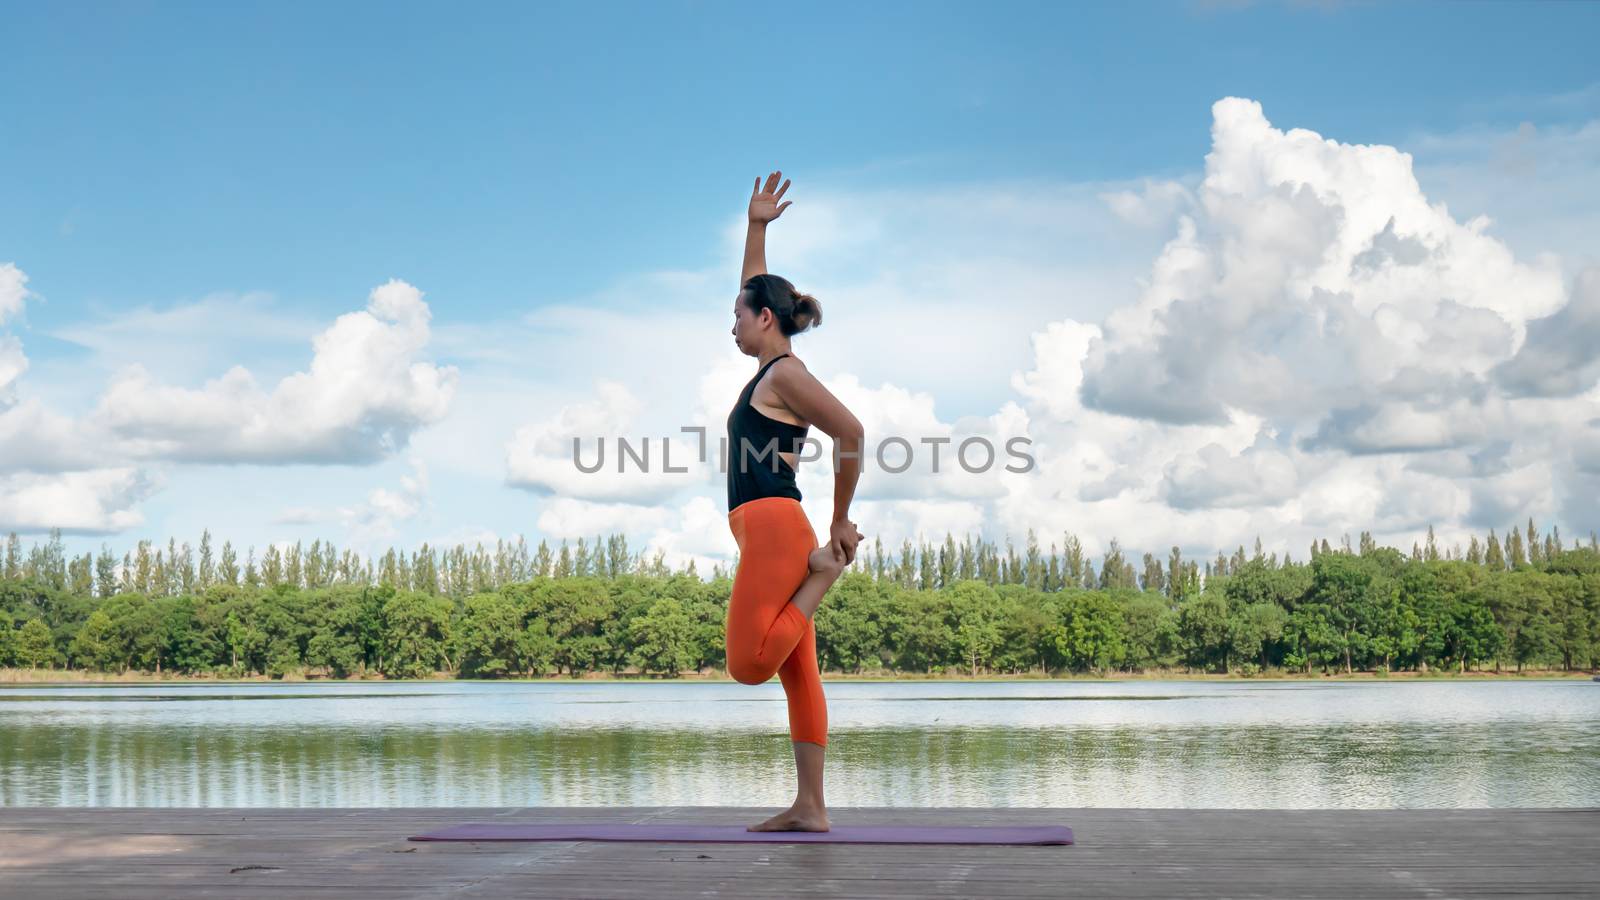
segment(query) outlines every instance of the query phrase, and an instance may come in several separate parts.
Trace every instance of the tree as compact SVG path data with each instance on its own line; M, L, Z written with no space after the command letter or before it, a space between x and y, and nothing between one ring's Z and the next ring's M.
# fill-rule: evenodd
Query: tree
M338 678L379 667L382 650L382 611L384 603L395 592L391 586L341 585L319 593L311 606L325 611L322 617L312 625L312 633L307 643L305 661L307 665L326 668Z
M860 672L864 666L880 664L880 651L884 645L884 596L871 576L862 572L846 572L836 581L815 613L813 626L817 629L819 656L824 666L846 672Z
M660 672L670 677L694 665L696 658L693 642L694 634L693 624L680 601L665 596L655 601L646 613L633 619L627 628L631 647L629 660L643 672Z
M1189 598L1178 608L1178 629L1185 657L1191 667L1227 673L1229 667L1230 637L1228 606L1225 594L1219 590L1204 590L1199 595Z
M999 603L998 595L993 588L982 582L969 580L957 583L949 592L951 609L955 619L955 642L969 668L971 675L975 677L980 664L988 663L1002 642L999 619L996 614Z
M1353 671L1354 657L1368 652L1368 640L1378 607L1387 593L1396 589L1383 571L1384 555L1381 551L1371 557L1342 554L1321 554L1312 564L1312 582L1307 602L1338 635L1346 673ZM1391 552L1386 564L1397 571L1401 566Z
M523 629L522 612L513 600L497 592L470 595L465 601L464 612L457 635L457 656L462 674L475 677L514 674L525 670L519 647Z
M1126 665L1134 669L1173 666L1180 660L1180 642L1177 616L1167 604L1155 597L1141 593L1124 595L1122 632L1126 637Z
M885 636L898 670L929 671L949 664L956 658L955 637L949 614L950 606L948 599L932 592L894 586L891 596L891 607L886 616Z
M45 668L55 663L57 654L50 628L46 624L42 619L30 618L18 631L15 639L14 656L18 663L30 668Z
M1235 606L1228 622L1228 642L1232 652L1240 658L1257 660L1263 669L1269 667L1269 651L1282 637L1288 622L1288 615L1281 606L1269 601L1258 601L1242 607Z
M1485 555L1485 564L1490 570L1498 571L1506 568L1506 561L1500 543L1492 528L1489 535Z
M1105 670L1120 666L1126 658L1127 652L1123 629L1123 615L1117 597L1128 597L1136 592L1125 589L1110 594L1103 592L1079 592L1069 596L1065 605L1065 629L1058 641L1058 649L1075 669Z
M114 626L109 614L103 609L96 609L88 618L73 640L71 647L71 655L83 668L101 671L109 671L115 667L117 659Z
M1288 645L1284 658L1286 667L1308 671L1314 665L1326 671L1336 666L1344 656L1346 645L1341 632L1330 623L1322 606L1307 604L1292 611L1284 636ZM1320 559L1330 554L1318 554Z
M442 667L449 667L448 643L451 636L451 608L448 600L416 591L406 590L395 593L383 606L384 641L384 674L389 677L420 678L431 675Z

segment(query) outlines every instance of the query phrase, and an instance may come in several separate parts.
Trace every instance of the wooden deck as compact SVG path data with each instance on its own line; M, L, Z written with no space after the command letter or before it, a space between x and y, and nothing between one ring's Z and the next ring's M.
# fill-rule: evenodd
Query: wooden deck
M1061 823L1074 828L1077 845L1036 847L594 842L444 843L406 841L409 835L470 820L752 823L776 812L775 808L652 807L614 808L291 809L0 808L0 898L31 898L502 897L621 898L705 897L1008 898L1100 897L1429 898L1512 896L1600 897L1600 810L1340 811L834 808L829 817L836 824Z

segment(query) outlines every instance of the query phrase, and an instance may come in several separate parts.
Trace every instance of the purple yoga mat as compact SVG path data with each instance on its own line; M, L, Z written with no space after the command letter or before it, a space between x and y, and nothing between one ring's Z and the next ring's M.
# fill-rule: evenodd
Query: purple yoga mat
M413 841L524 841L563 840L690 842L826 842L831 843L1072 845L1072 830L1065 826L920 826L898 825L864 826L834 826L829 832L750 832L743 827L687 824L563 823L466 823L408 838Z

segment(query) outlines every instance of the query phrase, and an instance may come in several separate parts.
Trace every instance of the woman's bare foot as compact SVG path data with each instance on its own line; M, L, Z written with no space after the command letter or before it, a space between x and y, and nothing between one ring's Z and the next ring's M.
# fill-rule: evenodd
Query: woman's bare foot
M766 831L789 831L828 832L830 828L829 821L825 810L814 806L797 804L759 824L747 827L747 831L755 832Z
M790 601L808 620L812 619L827 590L840 576L843 570L843 559L834 555L831 545L823 545L812 552L808 558L809 573Z
M808 567L811 572L829 574L836 578L842 573L843 561L834 553L831 544L822 546L813 551L808 558Z

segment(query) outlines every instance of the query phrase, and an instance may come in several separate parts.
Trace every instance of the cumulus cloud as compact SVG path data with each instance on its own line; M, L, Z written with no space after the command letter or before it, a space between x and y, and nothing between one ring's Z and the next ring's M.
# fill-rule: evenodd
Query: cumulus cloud
M429 341L429 311L416 288L395 279L371 292L366 309L342 316L313 339L310 369L284 378L269 392L258 387L251 372L238 364L196 389L164 383L137 361L118 370L89 414L76 418L56 411L36 397L18 395L15 383L28 365L14 336L0 336L0 510L0 526L34 532L54 527L87 533L107 533L143 524L136 505L170 482L167 473L146 468L181 463L371 463L402 448L413 430L438 420L448 409L459 375L453 366L438 367L418 358ZM392 523L414 517L427 474L403 478L401 491L375 490L363 505L333 510L289 510L286 521L341 521L362 534L394 534ZM65 329L63 333L94 351L97 340L137 334L149 337L217 314L220 308L208 301L186 312L136 313L129 320ZM26 275L10 264L0 268L0 320L18 314L26 294ZM123 341L159 358L164 344L156 339Z
M1579 274L1567 304L1551 315L1528 323L1527 339L1514 356L1495 368L1494 373L1500 386L1511 396L1570 396L1592 389L1600 379L1600 269L1588 269Z
M1107 184L1013 183L842 193L818 189L786 214L769 247L775 268L824 300L827 326L796 341L796 352L865 424L871 453L890 433L905 436L926 464L924 437L946 438L939 472L886 473L869 463L851 515L896 554L901 540L978 531L992 538L1076 531L1093 555L1114 535L1126 549L1156 551L1179 543L1190 557L1262 538L1301 553L1309 540L1364 528L1404 546L1431 522L1444 542L1531 514L1582 531L1596 524L1585 489L1600 473L1600 388L1595 388L1592 275L1575 277L1555 255L1514 253L1484 215L1455 213L1433 194L1429 174L1469 184L1473 166L1419 168L1402 148L1344 143L1301 128L1274 127L1258 103L1230 97L1213 105L1212 147L1195 177ZM441 471L485 470L482 456L450 445L473 428L504 469L504 483L527 491L539 531L561 539L625 530L678 564L731 557L718 446L728 408L755 368L727 336L743 223L729 220L716 267L626 277L595 296L550 304L505 324L443 323L434 335L411 306L361 312L340 342L359 348L268 392L238 367L199 387L131 367L118 374L128 412L92 419L138 458L373 459L437 416L454 378L420 359L424 343L474 364L472 414L424 436ZM962 438L1027 436L1035 471L974 475L948 463ZM0 418L0 446L46 466L49 443L75 440L75 423L32 411L29 420ZM825 523L833 483L818 459L799 469L807 510ZM618 437L642 453L648 437L652 472L616 472ZM291 420L309 422L305 443L271 438L263 424ZM572 465L574 435L591 462L604 435L607 464L590 476ZM364 381L352 371L385 371L393 391L339 390ZM367 509L406 512L405 492L367 496ZM700 461L698 441L679 426L705 426L710 460ZM671 459L688 473L661 471L662 439L672 440ZM1593 146L1588 130L1565 135L1567 148ZM1563 155L1565 173L1585 160Z
M0 334L0 408L16 403L14 384L28 368L28 360L24 354L20 340L9 334ZM11 263L0 265L0 326L21 313L28 293L26 289L27 275Z
M1099 196L1119 219L1138 226L1155 227L1169 225L1179 213L1194 207L1194 196L1189 187L1178 181L1168 180L1157 181L1147 179L1137 188L1108 191Z
M1429 203L1412 173L1411 157L1391 147L1341 144L1304 129L1277 130L1256 102L1231 97L1214 104L1213 143L1194 216L1188 216L1152 268L1151 283L1136 303L1107 317L1104 337L1091 346L1082 390L1086 404L1101 410L1182 425L1225 421L1228 408L1271 416L1407 401L1409 381L1395 379L1401 371L1483 374L1520 342L1530 319L1550 314L1566 302L1558 269L1523 263L1478 223L1457 223L1444 208Z
M1501 526L1507 523L1519 525L1527 516L1529 510L1552 510L1556 508L1557 481L1552 460L1538 460L1514 469L1467 483L1464 488L1470 495L1470 522L1481 528ZM1592 510L1593 497L1588 502Z
M595 502L571 497L555 496L542 505L535 525L541 533L556 538L592 537L602 533L625 532L639 533L660 529L679 517L664 505L618 502Z
M1510 423L1502 400L1496 397L1477 404L1469 397L1459 397L1438 403L1421 401L1369 402L1359 406L1331 410L1316 432L1303 440L1306 447L1340 449L1354 454L1434 451L1478 444L1491 438Z
M1574 527L1596 524L1565 484L1594 455L1589 435L1572 426L1600 415L1599 271L1584 272L1568 292L1557 257L1517 258L1479 216L1463 223L1425 195L1407 153L1388 146L1344 144L1304 129L1278 130L1254 101L1229 97L1213 105L1213 146L1194 196L1177 205L1175 233L1153 261L1138 297L1095 324L1065 318L1035 332L1033 366L1011 380L1030 408L1042 448L1041 483L998 508L1016 523L1053 523L1120 535L1124 547L1159 547L1213 533L1221 547L1255 534L1305 537L1369 528L1380 534L1437 525L1442 536L1521 515L1574 519ZM1114 210L1137 220L1151 201L1126 192L1107 199Z
M1172 507L1189 509L1228 506L1274 506L1294 496L1299 485L1295 464L1286 453L1261 434L1252 446L1235 455L1219 444L1210 442L1192 453L1182 454L1166 466L1162 488L1164 498Z
M1573 459L1579 469L1589 474L1600 475L1600 417L1587 422L1580 431L1573 447Z
M448 410L459 376L456 366L437 366L418 358L428 343L430 313L419 290L403 281L393 280L372 290L366 309L345 314L314 338L310 369L284 378L269 392L260 387L251 371L237 365L197 389L159 383L141 364L120 371L100 400L93 416L138 456L187 462L364 464L375 462L403 448L413 430L440 420Z
M116 462L115 448L107 445L109 437L88 423L53 411L35 398L24 396L0 411L0 473L27 471L37 473L50 473L91 469Z
M144 524L144 516L136 507L163 487L164 477L136 467L119 467L50 474L23 472L0 475L0 528L22 532L42 532L59 527L63 533L84 534L111 534Z
M1096 553L1105 538L1150 551L1180 543L1191 556L1262 536L1298 550L1312 538L1365 528L1403 543L1431 522L1445 541L1512 513L1561 517L1582 467L1600 455L1575 423L1600 417L1580 342L1555 342L1560 326L1582 332L1585 309L1557 257L1516 255L1481 214L1464 218L1427 194L1409 153L1392 146L1347 144L1301 128L1276 128L1256 102L1230 97L1213 105L1212 148L1198 177L1106 185L983 185L912 192L816 193L788 214L773 238L773 263L826 301L825 338L801 337L795 350L865 424L871 453L889 433L907 436L924 463L924 436L948 437L941 472L886 473L870 463L852 509L864 532L892 547L918 534L1076 531ZM634 276L585 301L543 306L505 333L448 324L446 344L487 365L520 366L522 345L538 346L550 377L537 385L546 415L526 417L504 444L505 483L531 492L540 531L565 539L626 530L678 561L726 559L732 552L717 461L725 414L755 366L728 346L727 321L743 224L729 222L721 268ZM951 445L970 435L1028 437L1036 471L974 476L948 464ZM799 468L808 511L827 512L832 478L820 459ZM649 450L653 471L617 473L617 437ZM588 461L606 436L606 466L591 476L573 466L571 437L584 436ZM973 413L973 386L997 375L1012 392ZM706 427L710 459L703 461L685 423ZM978 351L1011 367L949 365ZM688 473L661 472L662 440ZM593 347L606 347L607 372L597 379ZM1527 361L1555 353L1564 361L1538 368Z
M726 559L735 551L726 521L726 410L754 374L749 358L731 355L714 362L702 380L691 420L708 424L703 462L697 435L671 441L671 463L687 472L664 473L660 458L662 436L649 437L650 471L645 474L630 455L624 473L617 470L615 435L631 435L634 450L643 455L645 432L638 426L643 405L625 385L602 379L591 402L568 405L553 417L520 427L506 449L507 484L529 489L539 496L537 527L543 534L569 538L613 531L648 534L648 548L680 561ZM896 546L905 529L944 521L974 528L982 521L984 508L1008 494L1007 479L1026 477L1013 471L1035 466L1028 443L1028 415L1018 404L1008 403L991 415L944 420L935 413L933 396L887 384L869 388L849 373L822 381L861 421L866 435L864 474L852 504L856 519L882 512ZM833 478L829 464L833 439L814 428L798 468L797 484L822 535L831 508ZM595 435L608 435L602 469L586 474L573 463L572 436L582 435L580 458L587 467L601 461Z
M0 324L5 324L7 320L21 314L28 292L26 286L28 279L25 273L12 262L0 264Z
M630 504L659 502L686 485L704 482L707 476L700 459L701 447L689 434L642 434L638 426L643 405L626 385L604 378L596 384L594 401L569 404L549 418L519 427L506 447L506 483L541 495L584 500L625 500ZM714 459L714 450L707 449L706 459ZM715 440L714 432L707 432L708 441Z
M1546 255L1557 258L1568 276L1600 263L1600 247L1592 238L1600 229L1600 108L1593 103L1600 85L1567 96L1590 98L1561 110L1558 97L1515 99L1516 116L1584 116L1578 124L1522 121L1513 128L1473 126L1450 132L1416 134L1405 142L1420 160L1417 172L1432 194L1463 218L1491 220L1518 254L1533 259ZM1492 118L1500 118L1509 110L1502 107Z
M15 383L27 370L28 362L20 342L14 335L0 335L0 406L9 406L16 403Z
M0 531L40 532L58 528L65 534L108 534L141 524L144 520L136 506L161 488L163 478L134 465L106 465L105 454L95 449L93 432L69 417L55 413L33 398L20 395L18 383L29 367L20 339L9 333L0 335ZM29 295L26 273L10 262L0 265L0 325L21 315Z
M415 454L407 459L412 471L401 476L398 490L380 486L372 489L363 502L344 506L324 507L297 506L284 509L272 521L278 524L311 524L334 523L344 528L354 543L367 544L395 537L399 532L399 526L415 518L426 509L429 501L429 481L426 462Z

